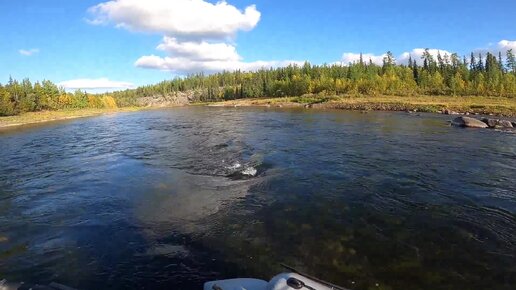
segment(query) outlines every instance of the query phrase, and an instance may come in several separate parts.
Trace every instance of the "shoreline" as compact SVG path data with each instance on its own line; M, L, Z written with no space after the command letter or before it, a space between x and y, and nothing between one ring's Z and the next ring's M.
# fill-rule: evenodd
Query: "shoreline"
M261 107L294 108L333 109L359 111L400 111L421 112L457 115L469 114L474 115L487 115L499 117L508 117L512 118L516 117L516 99L489 97L475 97L427 96L337 96L329 97L307 96L299 97L269 98L241 99L202 104L211 107Z
M268 98L241 99L215 102L193 103L188 105L193 106L222 107L258 107L323 109L332 109L358 111L399 111L422 112L456 115L487 115L512 118L516 117L516 99L489 97L414 96L315 96L310 95L298 97ZM176 106L165 107L161 106L151 107L128 107L113 109L71 109L55 111L49 111L29 112L13 116L0 117L0 131L27 125L32 125L57 121L68 120L126 112L132 112L145 110L171 108Z
M26 112L19 115L9 116L4 116L0 117L0 131L14 128L26 125L33 125L58 121L70 120L82 118L99 116L119 113L140 111L146 109L145 107L125 107L127 108L107 109L72 109L53 111Z

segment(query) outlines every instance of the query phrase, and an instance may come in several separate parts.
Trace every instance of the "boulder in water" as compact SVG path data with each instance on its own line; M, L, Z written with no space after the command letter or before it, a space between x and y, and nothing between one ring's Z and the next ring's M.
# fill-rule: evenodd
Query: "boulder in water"
M488 126L487 124L477 119L469 117L462 116L456 118L452 121L453 125L460 126L460 127L479 128L487 128Z
M491 128L512 128L514 127L512 123L511 122L507 120L503 120L487 118L483 118L482 121L483 122L489 126Z
M487 127L494 128L496 124L496 120L495 119L483 118L480 120L489 126Z
M510 121L506 120L500 120L499 125L504 128L512 128L514 127L512 123Z

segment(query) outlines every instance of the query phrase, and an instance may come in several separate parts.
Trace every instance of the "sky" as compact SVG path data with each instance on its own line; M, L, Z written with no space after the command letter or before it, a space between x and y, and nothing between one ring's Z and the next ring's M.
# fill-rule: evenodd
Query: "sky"
M11 75L14 79L50 80L69 90L79 89L103 91L136 87L198 72L212 73L217 71L238 69L250 71L265 67L276 67L308 61L314 64L349 63L357 60L360 54L376 63L381 63L385 51L392 51L399 63L406 62L409 55L418 60L424 48L430 48L432 53L468 55L472 52L503 52L513 47L516 52L516 0L435 0L423 1L401 0L325 0L313 1L231 0L221 1L187 0L83 0L79 1L59 0L0 0L0 83L6 83Z

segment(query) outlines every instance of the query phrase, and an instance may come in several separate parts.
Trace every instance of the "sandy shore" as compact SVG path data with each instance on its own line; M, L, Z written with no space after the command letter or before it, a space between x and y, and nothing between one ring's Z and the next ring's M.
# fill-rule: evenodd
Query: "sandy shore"
M29 112L14 116L0 117L0 130L23 125L35 124L54 121L74 119L115 113L137 111L144 108L130 107L129 108L107 109L87 109L67 110L51 111Z

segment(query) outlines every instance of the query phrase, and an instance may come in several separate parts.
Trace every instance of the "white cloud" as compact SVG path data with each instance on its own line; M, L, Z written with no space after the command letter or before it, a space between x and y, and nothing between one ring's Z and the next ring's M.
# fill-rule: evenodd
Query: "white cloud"
M511 49L516 53L516 41L502 40L495 44L490 43L486 47L473 50L476 54L480 53L484 54L488 52L492 53L496 55L500 52L502 53L502 57L506 57L506 52ZM426 49L422 48L417 48L408 52L404 52L395 59L398 64L407 64L410 57L420 65L422 65L423 61L422 56ZM349 63L358 62L360 58L360 53L345 52L338 63L345 65ZM374 64L383 65L383 59L387 54L375 55L370 53L362 54L363 61L367 63L370 58ZM446 55L450 60L453 53L443 49L427 49L436 61L439 53L443 59ZM469 57L469 53L465 56Z
M480 48L473 51L476 53L485 53L489 52L494 54L496 55L501 52L503 57L507 56L506 55L506 52L511 49L513 50L513 53L516 53L516 41L504 40L500 41L494 45L492 43L490 44L485 48Z
M516 51L516 41L503 40L499 42L497 46L503 52L511 49L515 51Z
M190 41L184 42L180 42L175 38L165 36L162 43L156 48L159 50L166 51L169 55L173 55L177 57L182 57L198 61L237 61L241 59L236 50L235 46L224 43L209 43L205 41L197 42Z
M205 72L211 73L224 70L229 71L239 70L248 71L254 71L262 68L279 67L291 65L301 65L305 62L295 61L261 61L245 62L237 60L211 60L207 61L203 60L198 60L182 57L161 57L153 55L148 56L143 56L135 62L135 66L143 68L156 69L184 74L184 73Z
M245 62L238 53L234 44L228 43L230 38L234 37L238 31L248 31L253 29L259 21L261 15L254 5L250 5L242 11L223 0L213 4L203 0L177 0L173 1L161 0L114 0L99 4L90 8L89 11L93 17L87 21L93 25L113 24L117 27L133 31L160 33L164 35L161 43L157 46L156 50L164 52L165 56L147 55L141 57L134 63L137 67L167 71L181 74L199 72L205 72L210 73L225 70L233 71L238 69L248 71L264 68L283 66L290 64L299 64L303 62L291 61L259 61Z
M68 89L98 90L98 89L102 90L111 89L124 89L135 88L134 84L128 82L116 81L109 80L108 78L100 78L98 79L77 79L65 81L58 83L58 86Z
M26 56L31 56L35 54L39 53L39 49L37 48L34 48L30 49L21 49L18 51L21 55Z
M423 64L422 56L426 49L420 48L416 48L409 52L404 52L397 57L395 57L396 63L401 64L407 64L410 57L414 60L419 64ZM362 54L362 58L365 63L369 63L370 59L375 65L382 65L384 57L386 57L386 54L377 55L370 53L366 53ZM360 53L355 53L348 52L344 53L340 61L341 65L346 65L350 63L358 62L360 59ZM447 55L449 59L452 54L448 51L441 49L429 49L429 52L434 58L436 61L439 52L443 58Z
M202 72L210 73L224 70L231 71L239 69L245 71L253 71L262 68L285 66L292 64L301 64L301 62L293 61L262 61L246 62L242 61L242 57L238 54L234 45L223 43L211 43L204 41L189 41L179 42L176 38L164 36L162 43L158 45L157 49L166 52L169 56L163 57L154 55L142 56L134 63L137 67L175 72L181 74L187 73Z
M347 65L350 63L360 62L360 53L354 53L346 52L348 53L343 53L340 63L342 63L342 65ZM365 63L369 63L370 59L374 64L381 65L382 65L383 61L383 58L387 55L385 54L380 55L376 55L369 53L365 53L367 54L362 54L362 58Z
M261 14L254 5L248 6L242 11L224 1L220 1L215 4L200 0L114 0L98 4L90 8L89 11L93 17L87 21L95 25L112 23L117 27L135 31L158 33L173 36L204 38L219 38L232 37L238 30L248 31L254 28L260 19Z
M416 48L409 52L405 52L400 55L397 59L397 63L402 64L408 64L408 61L410 57L420 65L424 63L422 57L426 49L422 48ZM444 58L446 55L450 60L451 58L452 53L446 50L440 49L428 49L429 52L436 61L439 54Z

